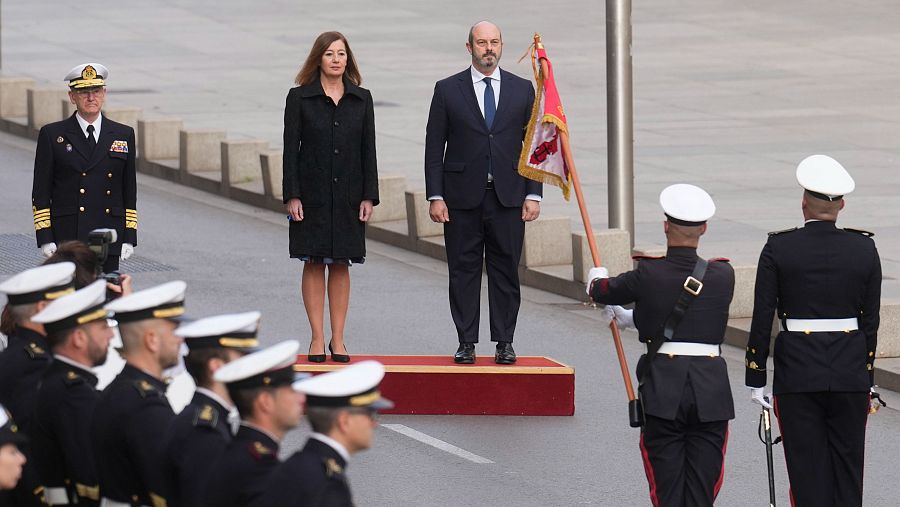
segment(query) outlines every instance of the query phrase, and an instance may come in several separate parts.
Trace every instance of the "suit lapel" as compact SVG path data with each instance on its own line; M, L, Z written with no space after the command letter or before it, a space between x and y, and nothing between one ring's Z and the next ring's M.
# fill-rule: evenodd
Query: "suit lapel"
M458 84L465 101L469 104L470 108L475 116L477 123L487 132L487 128L484 117L478 105L471 76L471 71L467 69L467 70L460 74ZM495 117L495 124L496 122L496 115Z
M104 118L98 142L87 165L87 169L90 170L102 161L108 154L113 139L117 134L114 125L108 119ZM129 147L129 149L134 149L134 147Z
M503 119L515 92L513 88L513 81L506 72L500 69L501 77L500 93L499 97L497 110L495 114L493 125L491 130L499 130Z
M84 159L86 161L91 158L91 149L88 144L85 136L74 114L70 117L67 129L67 140Z

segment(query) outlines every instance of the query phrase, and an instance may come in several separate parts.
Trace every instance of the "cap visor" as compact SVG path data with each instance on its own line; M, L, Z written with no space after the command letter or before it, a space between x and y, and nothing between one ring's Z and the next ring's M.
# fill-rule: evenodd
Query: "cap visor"
M392 401L386 398L380 398L367 407L377 410L387 410L392 409L396 406Z

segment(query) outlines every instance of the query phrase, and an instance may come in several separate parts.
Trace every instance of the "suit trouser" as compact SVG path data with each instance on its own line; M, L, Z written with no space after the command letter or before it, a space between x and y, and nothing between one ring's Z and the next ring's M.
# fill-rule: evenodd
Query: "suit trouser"
M651 502L654 507L677 507L712 506L721 486L724 476L724 462L728 433L728 421L702 422L698 420L693 389L687 382L675 420L669 420L647 415L641 434L640 446L650 491Z
M775 408L782 437L789 478L792 505L800 507L851 506L862 506L862 498L865 436L869 396L864 392L847 393L825 392L780 394L775 397Z
M493 189L487 189L480 205L473 209L449 209L450 221L444 224L444 229L449 275L449 294L451 314L456 327L460 343L477 343L479 332L481 278L483 265L487 270L491 341L512 342L520 303L520 289L518 269L523 244L524 230L520 207L508 208L500 203Z

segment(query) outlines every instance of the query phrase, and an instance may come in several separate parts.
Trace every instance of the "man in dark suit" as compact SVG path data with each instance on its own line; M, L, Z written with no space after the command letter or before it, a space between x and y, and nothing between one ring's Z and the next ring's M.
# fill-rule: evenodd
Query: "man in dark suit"
M491 340L497 343L495 361L499 364L512 364L517 360L512 344L520 302L518 270L524 235L524 223L539 216L542 185L518 175L517 165L535 94L533 84L497 67L503 50L499 27L483 20L471 28L466 46L471 55L472 67L436 83L426 130L425 167L426 193L430 203L431 220L443 224L448 263L450 306L460 345L454 357L455 363L474 364L479 332L481 277L483 264L487 267Z
M109 71L97 62L74 67L65 78L70 87L69 98L78 110L68 119L46 125L40 129L35 159L32 199L37 244L48 258L56 249L57 244L69 240L87 241L88 232L100 228L116 229L118 240L111 246L103 271L110 272L118 270L119 258L129 258L137 241L135 150L135 136L132 128L104 117L101 112L106 96L105 81Z
M760 255L757 272L753 316L746 353L746 385L751 389L751 400L769 408L769 402L763 394L767 381L766 367L775 310L783 328L775 340L774 371L775 409L781 431L793 502L799 506L862 506L864 453L867 415L870 409L879 318L882 271L879 256L870 232L836 227L836 220L845 203L843 196L853 191L856 183L837 161L822 154L805 158L797 167L797 181L804 190L801 203L805 226L771 233Z

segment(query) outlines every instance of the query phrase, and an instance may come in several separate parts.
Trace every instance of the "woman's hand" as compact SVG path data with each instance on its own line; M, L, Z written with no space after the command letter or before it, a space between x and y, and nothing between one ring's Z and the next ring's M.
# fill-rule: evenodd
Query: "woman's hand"
M372 215L373 211L373 200L364 200L360 203L359 212L359 220L363 222L368 222Z
M119 284L107 282L106 286L109 291L116 294L116 297L126 296L131 294L133 292L132 277L126 274L119 274Z
M290 215L292 221L302 221L304 217L302 204L300 198L292 198L287 202L286 207L287 211Z

